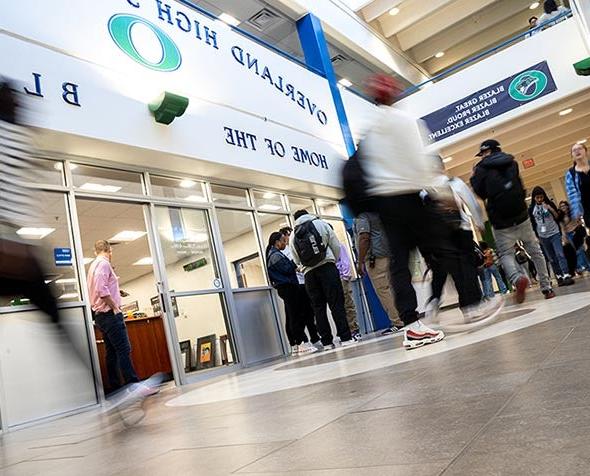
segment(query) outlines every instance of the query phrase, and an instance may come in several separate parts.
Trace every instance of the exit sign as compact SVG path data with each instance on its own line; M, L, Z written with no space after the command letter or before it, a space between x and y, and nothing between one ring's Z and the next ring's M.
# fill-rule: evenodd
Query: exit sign
M526 159L522 161L523 166L526 170L527 169L532 167L536 165L535 164L534 159L530 158L532 159Z

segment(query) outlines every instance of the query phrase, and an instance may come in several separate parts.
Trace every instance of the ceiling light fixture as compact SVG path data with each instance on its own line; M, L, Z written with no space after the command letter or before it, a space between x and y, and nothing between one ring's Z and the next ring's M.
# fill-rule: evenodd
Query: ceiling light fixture
M118 233L109 239L109 241L114 242L129 242L134 241L146 235L147 233L143 231L135 231L125 230Z
M260 210L271 211L276 211L281 210L282 207L278 205L272 204L264 204L259 207Z
M567 108L567 109L560 111L559 114L560 116L564 116L570 114L573 110L573 108Z
M219 19L228 24L232 26L238 26L241 22L241 21L230 15L226 13L222 13L219 15Z
M435 54L436 59L437 58L440 58L444 56L445 54L445 52L444 51L440 51Z
M580 140L576 143L580 144L583 144L587 142L587 139L581 139L583 140Z
M529 7L530 10L533 10L539 7L540 3L541 2L533 2Z
M15 232L20 236L30 239L39 239L39 240L44 238L56 230L53 228L47 228L27 227L23 227Z
M152 257L144 257L132 264L135 266L142 266L153 265L153 261Z
M196 182L192 180L186 179L181 181L180 182L180 187L185 188L191 188L195 186L196 184Z
M448 163L453 160L453 159L452 155L451 157L448 157L443 159L443 163Z
M203 196L197 195L191 195L186 197L185 196L185 200L190 202L205 203L207 202L207 198Z
M77 279L75 278L62 278L64 279L59 279L54 282L57 284L73 284L77 283Z
M80 189L88 191L107 193L115 193L122 189L121 187L112 185L105 185L97 183L88 182L79 187Z
M339 84L344 87L348 88L352 86L352 82L346 78L343 78L339 80L338 83Z
M269 200L267 199L272 199L276 197L276 194L271 192L267 192L263 194L263 198Z
M398 14L399 14L400 10L398 7L395 7L389 10L389 15L394 16Z

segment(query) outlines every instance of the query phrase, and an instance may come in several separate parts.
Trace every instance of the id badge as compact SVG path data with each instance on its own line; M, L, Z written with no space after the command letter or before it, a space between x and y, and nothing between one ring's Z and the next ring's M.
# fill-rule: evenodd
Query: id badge
M545 233L547 230L546 226L544 225L543 224L540 228L540 232L543 233Z

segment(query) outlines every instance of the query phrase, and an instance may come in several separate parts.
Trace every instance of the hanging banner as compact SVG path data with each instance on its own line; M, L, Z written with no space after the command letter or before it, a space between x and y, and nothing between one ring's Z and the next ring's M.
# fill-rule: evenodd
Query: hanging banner
M555 91L557 88L546 60L514 75L476 92L421 118L430 131L429 138L431 142L436 142L447 138L496 117Z

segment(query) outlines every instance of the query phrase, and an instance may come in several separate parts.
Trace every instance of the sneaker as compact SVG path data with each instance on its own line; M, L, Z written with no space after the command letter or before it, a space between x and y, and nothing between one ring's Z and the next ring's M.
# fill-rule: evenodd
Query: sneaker
M297 356L299 352L299 347L298 345L295 345L291 346L291 355L293 356Z
M546 300L547 299L551 299L555 297L557 297L556 296L555 292L551 289L550 289L542 291L542 292Z
M435 331L426 326L419 320L418 320L404 328L404 338L403 345L407 350L416 348L441 341L444 337L444 333L441 331Z
M501 311L504 305L504 299L500 296L496 296L485 301L482 301L478 304L464 308L462 311L465 324L480 322L486 320L486 322L495 318Z
M324 347L321 341L318 340L318 341L311 344L319 351L323 351L324 349Z
M358 331L357 331L352 334L352 339L358 342L362 340L362 336L360 332Z
M516 296L516 302L519 304L523 303L525 299L525 294L528 287L530 283L527 277L522 276L517 279L515 284Z
M397 331L397 327L393 326L385 329L381 332L381 335L384 336L393 334Z
M435 325L439 324L440 319L439 318L440 304L440 300L437 298L431 298L427 304L425 310L425 315L424 322L430 325Z
M323 350L326 351L333 350L337 347L336 346L335 344L330 344L326 345L323 345Z
M314 345L308 342L303 343L298 346L299 353L300 355L304 354L308 354L317 352L318 350Z
M345 341L341 341L340 343L342 347L348 347L356 344L358 342L352 338L350 339Z
M569 286L575 284L575 280L568 274L565 274L562 281L562 286Z

